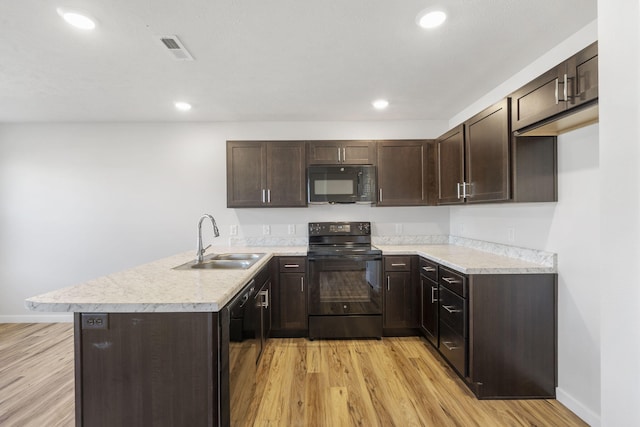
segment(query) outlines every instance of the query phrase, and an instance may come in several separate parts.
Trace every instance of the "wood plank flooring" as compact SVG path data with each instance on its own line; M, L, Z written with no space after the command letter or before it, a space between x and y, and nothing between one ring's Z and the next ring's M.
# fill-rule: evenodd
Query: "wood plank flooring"
M269 426L587 426L580 419L555 400L477 401L447 365L443 363L425 340L415 337L346 341L341 340L269 339L258 370L258 397L249 405L246 425ZM71 324L0 324L0 425L8 427L74 426L73 330Z

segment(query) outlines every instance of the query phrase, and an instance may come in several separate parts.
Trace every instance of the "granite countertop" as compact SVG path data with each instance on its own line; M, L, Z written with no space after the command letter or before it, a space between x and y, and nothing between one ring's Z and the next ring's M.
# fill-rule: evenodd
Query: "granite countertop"
M378 244L377 247L382 250L384 255L399 255L404 254L419 255L464 274L531 274L556 273L555 260L540 259L536 262L497 254L468 247L449 244L423 245L382 245Z
M57 312L216 312L227 304L273 256L306 256L307 246L278 246L274 247L238 247L212 248L213 252L266 253L263 257L248 270L172 270L177 266L193 260L193 251L187 252L158 260L127 270L91 280L85 283L53 291L29 298L25 302L26 307L34 311ZM520 257L518 253L498 254L479 249L451 244L425 244L403 245L375 244L386 255L419 255L465 274L515 274L556 273L555 257L532 260L530 256Z
M158 260L127 270L91 280L85 283L60 289L29 298L24 302L27 308L34 311L57 312L217 312L228 303L273 256L306 256L307 247L253 247L213 248L207 253L263 253L267 254L248 269L190 270L173 270L173 268L194 259L194 250Z

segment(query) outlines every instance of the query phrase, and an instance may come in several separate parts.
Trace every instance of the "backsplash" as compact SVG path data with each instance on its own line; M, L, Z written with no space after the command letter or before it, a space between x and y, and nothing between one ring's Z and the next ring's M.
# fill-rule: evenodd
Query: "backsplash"
M557 254L538 250L507 245L485 241L470 239L456 236L438 235L414 236L372 236L372 244L382 246L387 245L400 246L404 245L413 246L418 245L449 244L466 247L482 251L543 265L549 267L557 268ZM229 237L229 246L245 247L308 246L308 236L276 236L270 235L268 236L240 237Z

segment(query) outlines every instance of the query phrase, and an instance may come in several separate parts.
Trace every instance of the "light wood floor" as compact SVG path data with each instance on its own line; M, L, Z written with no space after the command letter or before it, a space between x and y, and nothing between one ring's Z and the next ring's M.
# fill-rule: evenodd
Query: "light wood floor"
M583 422L555 400L478 401L422 338L411 337L348 341L337 340L273 339L269 340L258 371L258 397L250 407L248 425L264 426L586 426ZM74 426L73 332L71 324L0 324L0 426L25 427Z

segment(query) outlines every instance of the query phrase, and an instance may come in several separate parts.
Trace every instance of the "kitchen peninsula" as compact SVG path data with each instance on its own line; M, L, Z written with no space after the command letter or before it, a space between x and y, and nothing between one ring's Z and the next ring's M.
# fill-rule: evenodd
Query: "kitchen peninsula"
M224 248L229 252L261 252L266 254L248 270L197 270L183 271L172 269L192 259L193 253L183 253L71 287L30 298L26 302L28 309L41 311L75 312L76 404L76 425L208 425L230 425L228 386L229 367L228 340L229 313L224 308L253 278L270 269L271 261L278 257L306 256L306 247L283 247ZM554 329L556 321L555 306L555 255L543 253L535 260L535 251L518 250L502 255L458 245L441 244L431 245L417 243L413 245L377 245L385 256L408 255L432 261L446 270L459 273L468 280L466 298L473 298L475 290L484 286L482 278L510 278L505 283L513 288L523 289L539 286L552 294L551 306L539 312L543 326L551 321ZM555 370L555 332L553 328L550 359ZM555 388L555 372L550 386ZM470 307L469 316L473 316L474 307Z

